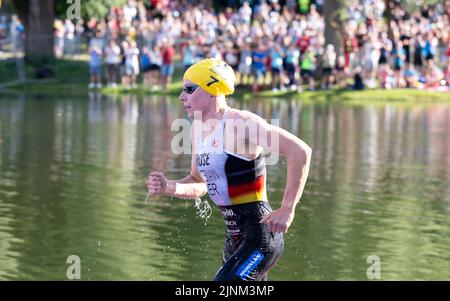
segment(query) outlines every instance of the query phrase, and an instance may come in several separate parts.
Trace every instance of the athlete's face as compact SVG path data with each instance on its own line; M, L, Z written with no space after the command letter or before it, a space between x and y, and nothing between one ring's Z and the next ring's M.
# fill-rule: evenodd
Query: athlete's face
M205 91L200 87L194 83L188 80L183 80L183 89L179 97L180 101L182 101L185 109L189 117L192 118L195 111L206 112L209 108L211 104L211 95Z

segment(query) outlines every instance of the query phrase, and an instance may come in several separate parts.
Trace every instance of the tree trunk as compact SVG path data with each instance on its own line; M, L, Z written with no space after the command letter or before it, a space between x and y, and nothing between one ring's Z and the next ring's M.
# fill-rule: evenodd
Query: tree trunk
M54 7L54 0L47 0L43 1L37 0L29 0L28 16L27 20L24 20L26 33L26 57L43 57L51 59L54 58L54 53L53 48L54 42L53 37Z
M334 45L337 56L341 55L343 51L342 28L341 12L342 6L341 0L325 0L323 11L325 22L325 43L326 45L330 44Z
M393 40L394 38L393 31L391 25L392 15L391 11L393 8L393 3L391 3L391 0L385 0L385 10L384 15L386 20L388 31L388 35L389 39Z

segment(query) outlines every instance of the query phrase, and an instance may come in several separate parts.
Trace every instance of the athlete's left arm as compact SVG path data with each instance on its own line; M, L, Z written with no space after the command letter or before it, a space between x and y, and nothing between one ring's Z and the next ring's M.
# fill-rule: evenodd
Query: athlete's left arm
M250 144L258 145L273 152L279 153L287 158L287 181L281 207L267 215L260 222L265 223L271 232L287 232L294 218L296 205L297 205L302 195L309 171L312 150L306 143L294 135L279 127L270 124L256 114L251 113L250 120L256 123L258 130L258 135L246 135L246 141Z

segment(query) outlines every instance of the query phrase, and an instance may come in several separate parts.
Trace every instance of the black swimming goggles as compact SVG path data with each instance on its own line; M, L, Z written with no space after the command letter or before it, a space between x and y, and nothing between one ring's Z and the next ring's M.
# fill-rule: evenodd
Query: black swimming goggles
M183 91L187 93L188 94L192 94L196 89L197 88L200 86L194 84L193 85L185 86L183 89Z

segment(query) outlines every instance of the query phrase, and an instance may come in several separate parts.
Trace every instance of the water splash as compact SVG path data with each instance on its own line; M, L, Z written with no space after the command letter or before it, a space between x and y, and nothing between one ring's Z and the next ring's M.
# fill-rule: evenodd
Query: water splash
M205 225L212 213L212 209L210 205L207 200L201 200L201 198L194 198L196 199L192 199L195 201L194 206L197 211L196 215L197 217L202 219L205 221ZM149 196L150 196L150 193L147 193L147 195L145 199L144 204L147 205ZM186 208L188 204L187 202L188 198L186 198ZM171 199L172 201L172 196Z
M195 207L197 211L196 216L200 218L205 220L205 222L208 220L212 213L212 210L207 200L203 200L203 201L199 198L195 198L195 200L194 207Z

